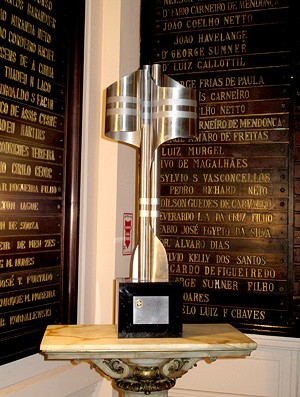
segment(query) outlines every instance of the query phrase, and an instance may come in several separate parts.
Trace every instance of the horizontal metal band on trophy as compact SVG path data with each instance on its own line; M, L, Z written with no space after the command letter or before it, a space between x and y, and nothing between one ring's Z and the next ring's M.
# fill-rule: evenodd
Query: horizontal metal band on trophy
M160 196L159 169L160 164L159 160L158 149L161 144L175 138L187 138L195 134L197 130L197 108L196 91L183 86L162 73L159 65L147 65L109 86L106 91L106 111L105 132L106 136L134 146L139 148L139 211L138 242L132 258L132 266L129 282L120 281L118 290L119 322L119 337L177 337L182 335L182 284L177 282L169 282L168 275L169 268L166 251L159 238Z

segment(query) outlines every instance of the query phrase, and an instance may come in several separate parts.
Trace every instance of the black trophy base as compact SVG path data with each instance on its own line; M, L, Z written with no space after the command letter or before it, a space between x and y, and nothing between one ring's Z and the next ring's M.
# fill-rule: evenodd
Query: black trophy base
M182 337L182 284L177 282L119 282L118 287L119 300L118 305L118 338L159 338Z

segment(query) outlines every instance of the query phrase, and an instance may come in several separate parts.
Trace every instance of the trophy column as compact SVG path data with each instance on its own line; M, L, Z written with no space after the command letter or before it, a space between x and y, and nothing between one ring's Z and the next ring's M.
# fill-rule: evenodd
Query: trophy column
M169 269L166 251L159 237L160 199L160 177L159 148L161 144L176 138L189 138L197 133L197 92L182 85L162 73L160 65L144 65L142 68L112 84L106 90L105 135L110 138L138 147L139 165L138 170L139 188L138 194L139 198L137 243L132 260L132 267L129 279L119 281L118 298L119 320L118 318L119 338L164 337L176 337L182 334L182 285L178 282L169 282Z

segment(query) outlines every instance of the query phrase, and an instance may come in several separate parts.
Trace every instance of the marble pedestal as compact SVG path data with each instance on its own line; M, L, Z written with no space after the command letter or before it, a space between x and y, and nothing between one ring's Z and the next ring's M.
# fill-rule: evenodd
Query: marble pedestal
M122 339L117 337L117 327L113 325L52 325L47 327L40 349L47 359L83 361L89 362L92 368L109 376L121 391L123 397L134 397L151 394L151 397L167 397L169 389L175 385L176 379L182 376L200 360L205 359L213 362L218 358L234 357L243 358L250 355L252 351L256 349L256 343L229 324L191 324L183 326L183 336L179 338L162 338Z

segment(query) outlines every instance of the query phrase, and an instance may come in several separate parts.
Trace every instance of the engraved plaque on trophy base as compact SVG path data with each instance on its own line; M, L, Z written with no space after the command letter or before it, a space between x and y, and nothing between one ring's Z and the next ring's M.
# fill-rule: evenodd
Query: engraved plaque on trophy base
M168 337L182 337L182 284L177 282L128 282L118 281L118 299L119 303L118 318L118 334L119 338L137 338Z

